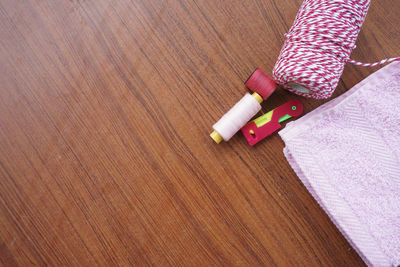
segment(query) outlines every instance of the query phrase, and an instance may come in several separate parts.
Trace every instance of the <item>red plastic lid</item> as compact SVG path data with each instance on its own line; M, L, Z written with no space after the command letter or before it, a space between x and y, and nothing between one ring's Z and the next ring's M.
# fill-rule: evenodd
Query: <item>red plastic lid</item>
M254 72L249 78L246 82L245 85L251 90L259 94L265 100L274 92L277 86L275 82L258 68L254 71Z

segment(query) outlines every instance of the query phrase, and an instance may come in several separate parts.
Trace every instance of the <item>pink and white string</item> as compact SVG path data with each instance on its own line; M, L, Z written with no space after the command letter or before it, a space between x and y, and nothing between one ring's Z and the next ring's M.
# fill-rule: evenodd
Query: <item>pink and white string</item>
M273 77L276 82L288 90L303 96L321 99L330 97L335 89L343 72L344 66L347 62L357 65L364 66L375 66L394 61L400 60L400 58L391 58L373 63L362 63L350 59L350 54L356 48L355 43L362 25L365 19L370 4L370 0L305 0L299 10L295 19L294 23L289 31L286 35L286 40L273 71Z

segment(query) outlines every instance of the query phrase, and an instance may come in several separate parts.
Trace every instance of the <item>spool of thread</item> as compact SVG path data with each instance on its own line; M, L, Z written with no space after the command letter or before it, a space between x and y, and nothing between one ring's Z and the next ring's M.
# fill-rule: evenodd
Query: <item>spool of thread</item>
M237 132L255 115L261 110L261 105L262 99L260 95L254 92L252 96L247 92L246 95L237 103L216 123L213 126L214 131L210 135L216 143L220 143L222 140L226 141L230 140L233 135Z
M273 71L273 77L276 82L288 90L302 96L322 99L330 97L337 86L346 62L363 66L374 66L397 60L400 60L400 58L391 58L373 63L361 63L350 59L350 55L355 47L355 43L362 25L365 19L371 0L305 0L301 6L298 12L294 22L289 32L285 35L286 39Z
M217 122L213 126L214 131L210 135L211 137L216 143L220 143L222 140L227 141L236 133L255 115L261 110L261 105L262 101L267 99L274 91L276 88L276 83L259 69L256 69L246 82L246 86L254 92L252 95L248 93Z
M277 85L276 84L271 78L264 73L258 68L257 68L245 83L246 87L247 87L254 92L257 92L265 101L275 90Z

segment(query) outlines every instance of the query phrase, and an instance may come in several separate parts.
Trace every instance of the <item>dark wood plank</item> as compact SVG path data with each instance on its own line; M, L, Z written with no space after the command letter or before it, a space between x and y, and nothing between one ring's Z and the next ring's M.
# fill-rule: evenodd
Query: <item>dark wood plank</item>
M246 92L243 83L257 66L270 74L283 42L283 35L290 27L301 1L278 0L208 1L171 0L167 1L54 0L0 0L0 263L5 266L52 265L275 265L363 265L361 260L305 189L282 155L283 143L276 134L255 148L250 148L241 136L234 137L231 142L216 146L208 136L212 124ZM373 3L352 58L363 61L372 61L400 54L400 3L395 0L380 0ZM347 66L335 96L340 94L377 69ZM266 111L296 96L280 89L262 107ZM307 113L325 101L304 100Z

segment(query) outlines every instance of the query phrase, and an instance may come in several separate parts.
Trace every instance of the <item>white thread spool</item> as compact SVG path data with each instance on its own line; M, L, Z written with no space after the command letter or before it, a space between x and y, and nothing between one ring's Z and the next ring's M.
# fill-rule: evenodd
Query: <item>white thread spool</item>
M246 93L246 95L227 112L218 122L213 125L214 132L210 134L216 143L220 143L222 140L227 141L237 132L255 115L262 109L260 103L264 100L259 94L255 93L252 94Z

